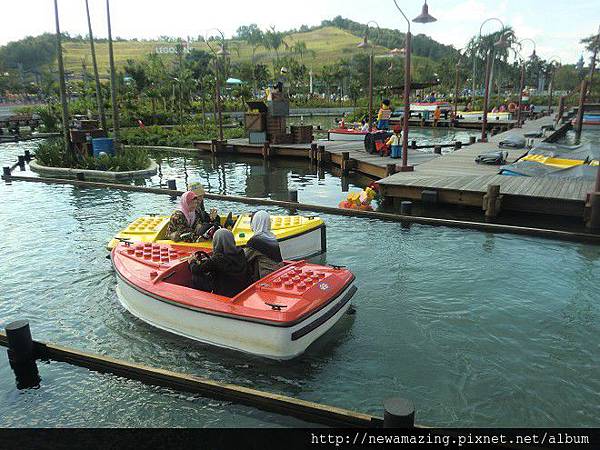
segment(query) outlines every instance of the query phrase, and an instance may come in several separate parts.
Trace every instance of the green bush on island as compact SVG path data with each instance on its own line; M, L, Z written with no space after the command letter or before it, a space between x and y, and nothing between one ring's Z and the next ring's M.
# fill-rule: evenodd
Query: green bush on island
M39 144L35 154L36 160L40 165L51 167L59 167L79 169L118 172L141 170L148 168L150 161L146 150L138 148L127 148L115 156L103 155L99 157L76 155L65 152L64 144L62 139L51 139Z
M214 139L218 137L218 129L214 127L203 127L196 125L183 125L169 128L158 126L147 126L143 128L134 128L121 130L121 140L125 143L131 145L156 146L183 147L191 147L194 141L198 141ZM243 128L238 127L234 128L224 128L223 133L225 139L232 139L242 137L245 135Z

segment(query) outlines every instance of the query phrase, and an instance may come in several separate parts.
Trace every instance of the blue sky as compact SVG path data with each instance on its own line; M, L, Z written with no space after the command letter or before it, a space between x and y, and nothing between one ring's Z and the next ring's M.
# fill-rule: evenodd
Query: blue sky
M272 25L281 30L298 27L303 24L314 25L338 15L363 23L373 19L382 27L406 30L406 23L391 0L305 0L301 2L278 0L227 0L220 2L200 0L111 0L114 36L131 37L156 37L160 35L182 36L205 34L211 27L219 27L229 36L242 24L256 23L264 29ZM600 20L600 0L484 0L429 0L430 13L438 19L436 23L424 25L412 23L412 33L424 33L441 42L461 48L471 36L478 33L480 25L486 18L497 17L514 28L519 38L533 38L537 43L538 53L546 59L556 55L565 63L575 63L584 49L579 43L580 38L596 33ZM54 30L53 0L17 0L3 3L3 14L7 19L0 28L0 45L27 36ZM87 34L84 0L59 0L61 15L61 28L73 34ZM93 16L94 35L106 36L105 0L89 0ZM422 0L396 0L410 19L420 13ZM500 25L493 20L485 26L483 32L494 32ZM589 54L583 54L587 61Z

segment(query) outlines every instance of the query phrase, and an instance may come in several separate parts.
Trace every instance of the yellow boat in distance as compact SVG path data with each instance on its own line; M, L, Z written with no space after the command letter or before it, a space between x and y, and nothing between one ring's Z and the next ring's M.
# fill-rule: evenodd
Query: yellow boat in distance
M326 252L326 229L324 221L320 217L295 215L293 216L271 216L271 230L279 242L282 256L286 260L305 259ZM185 242L175 242L166 238L170 216L143 216L134 221L121 231L108 243L107 247L110 251L121 241L125 240L135 243L148 242L174 245L194 249L212 249L212 241L205 241L193 243ZM242 214L232 218L235 222L231 230L234 235L237 246L243 247L253 235L250 222L252 214ZM222 218L222 223L226 220Z

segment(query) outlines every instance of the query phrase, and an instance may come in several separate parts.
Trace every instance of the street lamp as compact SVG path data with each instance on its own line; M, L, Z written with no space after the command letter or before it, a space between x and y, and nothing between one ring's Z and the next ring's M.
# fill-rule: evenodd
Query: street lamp
M461 62L464 55L460 52L464 49L460 49L459 52L459 58L455 66L456 70L455 82L454 103L454 117L456 120L457 116L457 110L459 82L459 71Z
M491 82L492 51L490 50L487 55L486 60L485 85L482 128L481 142L487 142L487 123L488 111L489 93ZM494 43L494 47L501 48L506 48L510 46L508 39L508 36L513 35L512 31L507 31L501 35L498 41Z
M207 38L205 40L208 46L213 53L216 57L216 76L215 85L217 108L218 119L219 127L219 139L220 143L224 142L223 132L222 113L221 101L220 82L220 69L219 60L220 58L224 59L225 57L229 56L229 53L225 47L225 40L223 32L219 28L215 28L206 32L216 31L220 34L221 38L221 44L219 50L215 50L210 44L210 40Z
M473 62L472 81L472 85L471 102L474 106L475 95L476 83L475 70L476 72L476 58L475 49L473 49ZM501 29L504 29L504 25L500 18L492 17L487 19L481 24L478 36L478 41L480 41L483 27L486 23L495 20L501 24Z
M402 155L402 165L399 171L410 171L414 170L414 166L408 166L408 134L410 110L410 92L411 78L410 73L411 51L411 41L410 22L407 17L399 6L396 0L393 0L396 7L400 12L406 21L408 26L405 42L405 61L404 106L403 129L403 136L402 144L403 148ZM415 22L424 24L434 22L437 20L428 13L428 6L425 0L421 14L412 20Z
M548 89L549 90L548 109L549 115L552 111L552 106L553 86L554 70L554 66L553 62L556 62L558 65L558 67L562 66L562 62L559 56L551 56L548 61L550 73L550 79Z
M517 121L517 128L522 126L521 120L522 102L522 96L524 88L525 78L525 60L520 56L521 61L521 65L520 84L518 100ZM531 59L536 56L536 42L532 39L526 38L517 42L518 47L522 49L522 43L526 41L533 43L533 51L531 55Z
M374 23L377 27L377 35L379 38L379 32L380 28L376 21L369 21L366 25L363 41L356 46L359 48L366 49L370 48L369 59L369 98L368 121L368 127L369 133L372 129L372 122L373 100L373 68L374 50L373 45L368 42L369 26L370 23Z

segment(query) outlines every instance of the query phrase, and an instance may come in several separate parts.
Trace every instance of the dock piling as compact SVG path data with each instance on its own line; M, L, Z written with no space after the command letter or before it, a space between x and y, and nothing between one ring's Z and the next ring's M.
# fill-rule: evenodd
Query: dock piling
M413 428L415 424L415 410L414 403L410 400L405 399L398 397L393 397L385 400L383 404L384 408L384 421L383 428Z
M416 140L412 140L411 143L411 149L416 149L417 147L417 142Z
M454 145L454 149L457 150L461 149L462 147L462 142L460 141L456 141Z
M440 145L436 145L435 147L434 145L434 154L436 154L441 155L442 153L442 147Z
M402 201L400 205L400 214L403 215L411 215L412 211L412 202L410 201Z
M497 217L500 212L501 206L502 197L500 194L500 185L493 185L489 184L487 189L487 193L483 197L483 209L485 212L485 221L491 221Z
M265 160L270 158L271 154L271 148L269 142L264 142L262 150L262 155Z
M167 180L167 188L170 190L177 190L176 181L177 180L171 179L169 180Z
M8 342L8 355L11 366L14 365L24 364L32 361L36 358L33 351L33 343L29 323L27 320L17 320L6 325L5 329Z
M3 179L4 177L5 181L9 181L11 176L11 171L10 167L6 166L4 166L3 169Z
M27 162L31 161L32 157L31 156L30 150L25 150L24 153L24 157Z
M288 201L294 203L298 203L298 191L294 189L288 191ZM290 215L296 215L298 211L294 208L289 208Z
M469 145L475 144L476 142L476 136L470 136L469 139Z
M315 143L311 143L311 145L309 151L309 157L311 164L316 160L318 149L318 145Z
M586 204L586 227L591 231L596 232L600 232L600 192L593 192L588 194L588 198Z
M342 152L341 155L341 170L343 175L347 175L349 173L350 169L350 163L349 165L350 159L350 152Z
M20 169L23 170L25 169L25 157L22 155L18 155L18 164Z
M325 162L326 157L325 156L325 146L321 145L318 146L317 157L317 162L320 166L321 165Z

